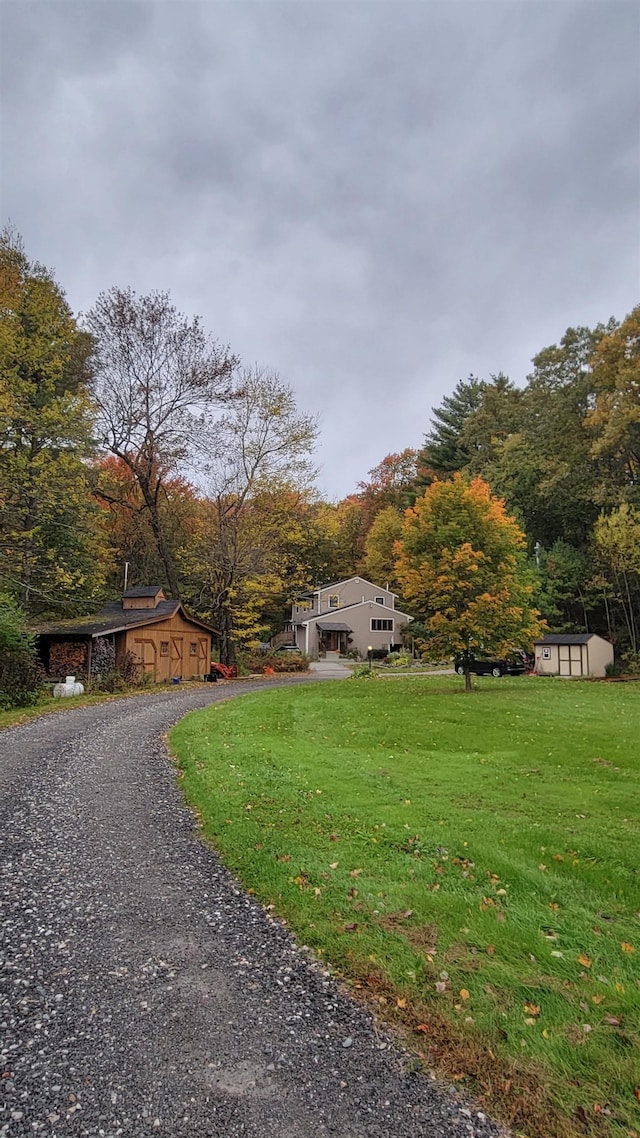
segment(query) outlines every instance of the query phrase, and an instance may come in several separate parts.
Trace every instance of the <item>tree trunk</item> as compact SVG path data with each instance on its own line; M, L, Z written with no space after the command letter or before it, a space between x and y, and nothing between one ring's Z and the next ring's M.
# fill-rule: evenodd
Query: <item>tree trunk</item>
M138 481L146 506L149 511L150 521L158 552L164 567L167 581L172 598L180 600L180 589L177 575L171 552L165 538L159 513L156 495L152 490L149 480L137 473Z
M218 622L220 642L219 648L220 656L220 662L230 667L236 665L236 655L235 646L233 640L233 628L232 615L225 600L222 605Z
M465 691L469 692L473 690L471 672L467 669L465 669Z

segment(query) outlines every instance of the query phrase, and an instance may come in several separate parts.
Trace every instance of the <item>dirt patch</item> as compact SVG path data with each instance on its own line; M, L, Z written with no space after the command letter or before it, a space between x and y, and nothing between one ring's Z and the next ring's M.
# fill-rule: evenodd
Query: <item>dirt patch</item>
M437 950L438 930L437 926L433 924L417 925L411 925L407 923L413 914L410 910L405 912L387 914L379 920L379 924L385 929L399 934L405 938L416 951L425 954L435 954Z
M579 1111L574 1119L567 1117L553 1104L548 1083L549 1073L533 1061L524 1063L499 1055L500 1039L497 1033L493 1036L477 1033L472 1025L465 1028L450 1021L427 1004L412 1003L405 993L397 993L382 971L363 967L363 979L349 987L398 1033L406 1047L418 1056L425 1069L456 1085L482 1109L497 1115L521 1138L606 1138L609 1124L605 1118Z

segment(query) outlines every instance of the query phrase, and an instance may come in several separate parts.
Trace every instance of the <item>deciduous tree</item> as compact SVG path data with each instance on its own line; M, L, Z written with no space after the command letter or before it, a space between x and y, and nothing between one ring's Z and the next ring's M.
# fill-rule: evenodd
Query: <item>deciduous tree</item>
M451 481L435 481L406 513L402 534L397 546L397 575L404 597L424 626L426 646L437 656L483 650L490 653L501 653L531 642L540 629L538 614L533 605L534 580L527 566L524 535L514 520L506 512L502 501L492 496L488 484L478 477L469 484L457 473ZM470 673L466 672L466 687L471 688Z
M0 575L7 590L20 599L27 613L61 615L86 610L100 591L104 574L105 552L96 516L98 512L89 494L86 460L91 450L93 409L87 388L89 377L87 337L80 333L63 293L47 269L28 259L20 239L9 229L0 234L0 529Z
M232 376L238 359L204 332L198 318L189 319L176 310L167 293L157 292L138 297L132 290L114 288L101 295L84 322L95 343L95 396L99 410L98 423L101 443L131 470L141 493L168 587L175 597L180 597L180 584L162 516L161 504L168 479L175 476L183 466L193 460L197 440L214 405L224 404L229 399Z
M591 358L595 403L586 416L586 424L593 437L592 456L605 466L605 482L599 498L611 501L611 493L618 489L618 505L621 497L640 506L640 306L637 306L619 327L610 328L600 340Z
M254 629L260 612L273 602L274 594L283 593L282 569L288 564L284 551L292 539L291 525L296 526L296 502L308 490L315 472L310 460L318 429L314 417L298 412L292 391L273 373L257 368L241 372L227 410L202 437L208 488L203 550L203 577L198 593L198 608L207 612L218 633L222 663L235 663L235 638Z
M636 654L640 647L638 615L640 608L640 511L624 503L608 515L602 514L598 519L594 528L595 547L614 587L614 593L621 610L630 648Z

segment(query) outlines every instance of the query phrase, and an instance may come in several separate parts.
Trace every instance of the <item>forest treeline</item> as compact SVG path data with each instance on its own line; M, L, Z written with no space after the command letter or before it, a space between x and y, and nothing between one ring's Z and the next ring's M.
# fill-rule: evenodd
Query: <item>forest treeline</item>
M397 547L405 513L435 480L483 478L523 529L536 586L535 603L552 631L597 631L613 639L621 650L639 652L640 622L640 306L621 321L567 330L559 345L541 350L525 383L519 386L503 375L461 380L433 413L422 448L386 456L342 502L325 502L316 490L313 457L318 422L298 409L291 389L268 367L245 368L229 347L211 338L198 319L179 314L166 292L140 297L128 289L110 289L82 318L73 314L52 272L28 258L19 236L7 228L0 237L0 588L7 604L19 604L32 621L79 616L120 595L126 562L129 582L161 584L217 630L222 659L232 663L236 649L267 638L282 626L288 602L298 591L357 573L400 590Z

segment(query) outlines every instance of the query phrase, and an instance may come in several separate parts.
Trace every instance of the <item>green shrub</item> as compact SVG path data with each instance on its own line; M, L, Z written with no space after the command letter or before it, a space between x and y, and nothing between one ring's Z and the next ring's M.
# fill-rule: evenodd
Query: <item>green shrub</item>
M243 663L251 673L264 674L265 670L269 669L275 673L283 673L306 672L309 667L309 657L285 652L270 655L258 654L248 656L243 658Z
M631 675L636 676L640 675L640 652L627 651L621 658L621 672L626 675Z
M3 593L0 597L0 709L7 710L12 708L32 706L37 702L43 689L44 673L33 646L33 637L27 630L25 616L20 608L11 597Z
M15 649L0 649L0 709L7 710L14 708L32 706L37 703L43 689L44 672L41 665L33 649L27 646Z
M121 659L115 662L115 653L107 667L109 656L105 653L100 672L92 676L91 686L93 690L113 693L126 691L134 687L145 686L154 681L151 674L141 669L139 662L132 652L127 652Z
M0 650L13 651L33 646L33 637L28 633L24 614L17 603L7 593L0 593Z
M373 679L377 678L376 673L370 668L368 664L362 663L354 667L351 674L351 679Z

